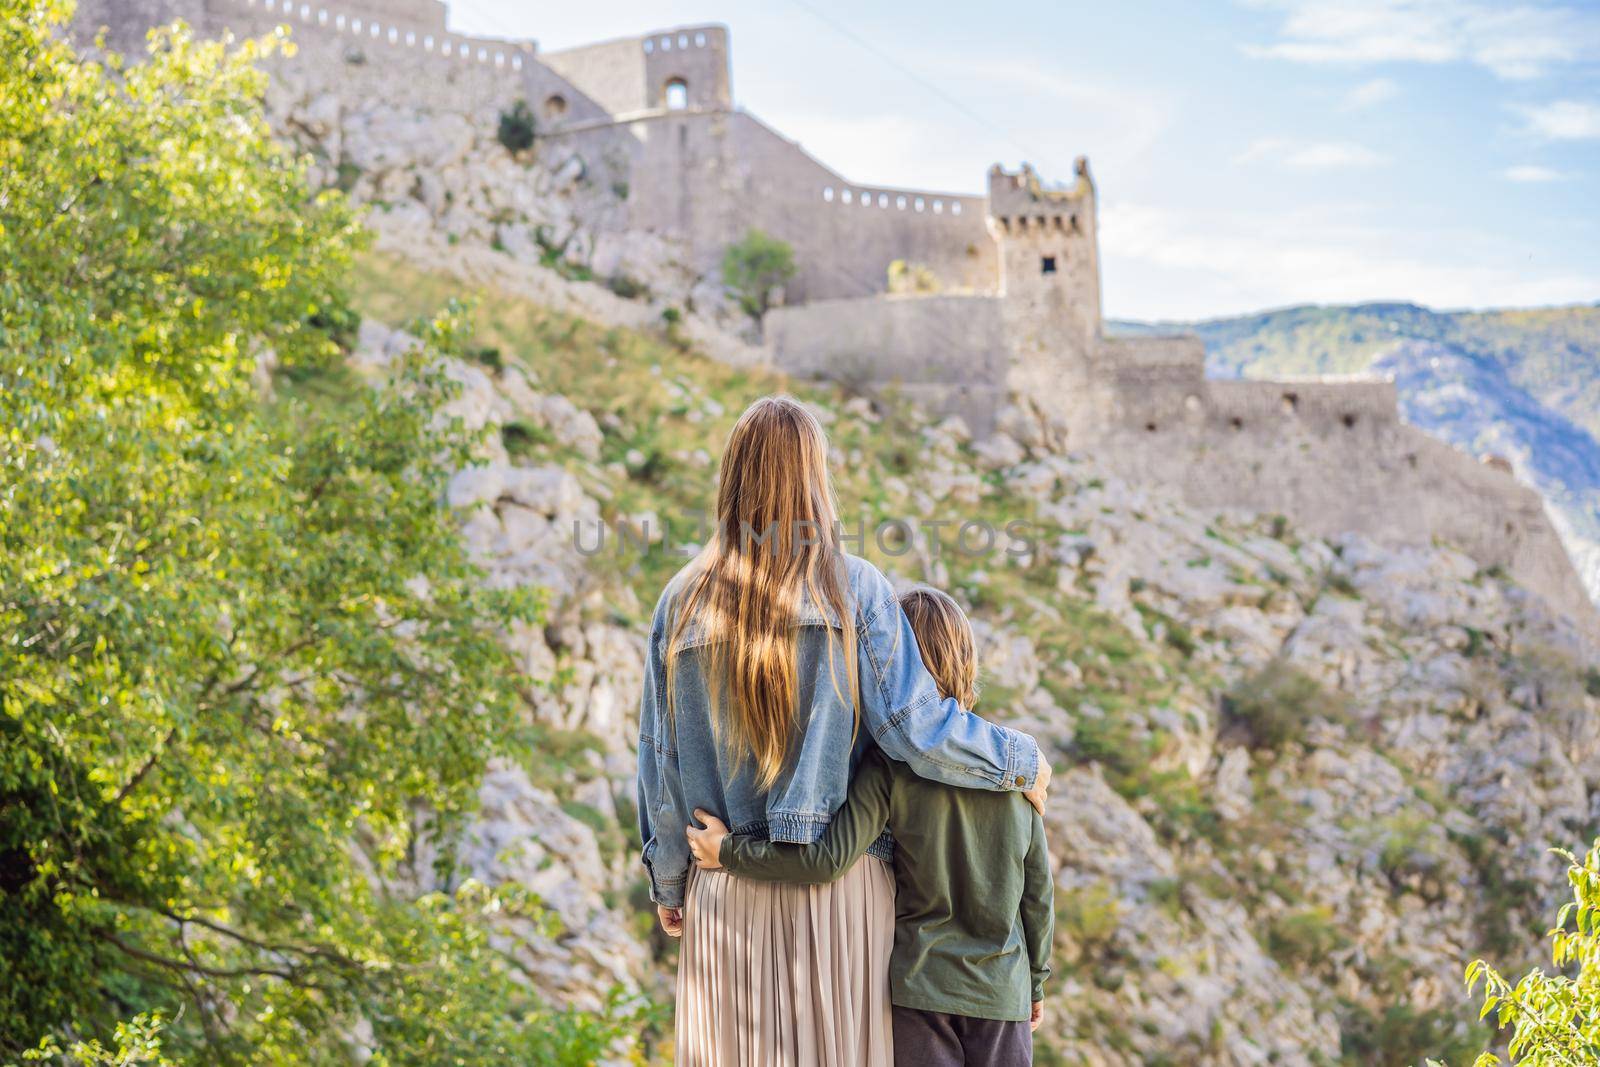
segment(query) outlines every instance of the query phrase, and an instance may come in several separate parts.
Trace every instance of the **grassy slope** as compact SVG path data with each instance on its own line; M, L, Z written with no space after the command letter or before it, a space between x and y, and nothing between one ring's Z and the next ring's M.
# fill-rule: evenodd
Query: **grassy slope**
M565 464L602 501L607 520L651 510L663 519L677 544L694 538L698 514L712 506L714 463L729 427L749 401L775 391L791 391L823 409L838 412L850 396L841 390L764 371L734 369L680 348L667 337L607 328L499 294L480 294L472 315L476 345L492 346L533 373L539 390L562 393L612 426L607 428L598 467L557 446L535 443L527 461ZM1031 634L1047 663L1069 658L1086 669L1085 686L1049 685L1067 709L1084 700L1109 708L1129 703L1158 704L1172 688L1183 658L1177 649L1152 653L1130 638L1121 626L1081 600L1061 600L1053 567L1028 568L945 553L952 584L964 593L978 612ZM833 445L848 461L835 467L836 485L845 516L864 515L869 528L884 519L915 516L890 479L915 480L919 434L904 412L891 411L878 421L844 419L831 431ZM398 325L435 311L462 290L458 282L383 256L372 256L358 273L357 303L364 314ZM683 561L665 551L619 557L607 551L595 559L636 592L639 606L628 622L642 624L662 586ZM978 506L953 508L951 518L985 518L998 528L1011 519L1037 520L1033 502L992 478ZM911 556L891 557L869 536L863 554L888 570L905 572ZM625 475L618 468L632 451L646 458ZM1064 532L1040 525L1042 539ZM1049 616L1034 608L1048 602Z

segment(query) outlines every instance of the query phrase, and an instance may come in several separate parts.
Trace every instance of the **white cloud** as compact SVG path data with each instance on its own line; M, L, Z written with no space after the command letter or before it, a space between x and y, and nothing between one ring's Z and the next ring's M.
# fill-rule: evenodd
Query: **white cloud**
M1249 54L1308 63L1360 64L1386 62L1444 63L1463 62L1483 67L1504 80L1538 78L1552 67L1581 59L1600 42L1600 19L1578 6L1497 3L1490 0L1246 0L1254 5L1283 12L1279 39L1267 45L1247 46Z
M1366 81L1352 88L1344 97L1343 106L1348 110L1357 110L1375 106L1393 99L1399 92L1399 85L1391 79L1381 77Z
M1520 183L1546 183L1562 180L1567 176L1563 173L1544 166L1523 164L1508 167L1502 173L1507 180Z
M1525 306L1589 302L1600 289L1600 274L1539 273L1524 260L1470 234L1419 233L1373 221L1360 204L1327 205L1293 212L1181 212L1141 203L1111 202L1102 209L1100 226L1106 309L1109 316L1145 319L1192 319L1233 314L1296 303L1345 303L1403 299L1443 308Z
M1523 116L1530 132L1549 140L1575 140L1600 139L1600 105L1572 100L1562 100L1540 105L1516 107Z
M1293 170L1310 171L1368 168L1387 162L1385 156L1365 146L1350 142L1318 142L1281 138L1264 138L1254 142L1235 158L1234 162L1243 164L1263 162Z

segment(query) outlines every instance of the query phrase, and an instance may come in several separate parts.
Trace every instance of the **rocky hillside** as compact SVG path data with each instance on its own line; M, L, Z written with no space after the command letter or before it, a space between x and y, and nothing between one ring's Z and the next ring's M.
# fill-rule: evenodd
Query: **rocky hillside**
M1600 599L1600 305L1528 310L1442 313L1404 303L1347 307L1297 307L1228 319L1173 325L1197 333L1206 343L1209 371L1216 376L1264 377L1367 372L1394 376L1407 420L1473 454L1494 453L1509 460L1518 476L1541 491L1592 597Z
M1059 964L1040 1038L1041 1064L1403 1064L1431 1055L1464 1064L1486 1038L1459 986L1462 962L1481 952L1512 968L1532 961L1561 868L1543 850L1591 838L1600 810L1600 676L1573 631L1507 582L1446 546L1393 553L1357 538L1316 540L1276 516L1201 512L1103 473L1092 456L1056 454L1003 432L982 441L899 403L781 379L754 366L722 299L654 238L602 239L593 222L620 191L595 187L584 160L503 150L490 115L396 115L377 104L357 110L282 78L274 105L283 127L323 160L322 175L372 204L379 245L356 273L363 324L346 373L277 383L333 403L407 344L397 328L460 297L473 302L474 333L450 369L463 388L455 413L491 434L480 464L458 474L450 490L467 540L495 580L548 589L547 622L505 635L527 674L526 705L543 743L490 775L467 849L468 867L486 881L521 880L546 899L560 921L552 928L508 930L508 942L535 983L561 1002L595 1008L617 987L669 1002L673 947L652 933L632 808L636 708L648 611L713 496L714 459L737 412L756 395L789 388L814 404L830 429L841 501L852 518L951 521L942 537L868 538L865 552L899 581L933 581L969 607L982 643L986 714L1037 733L1060 771L1048 819L1056 874ZM1026 523L1027 551L962 552L954 531L962 520ZM671 1038L669 1020L642 1032L633 1054L649 1061Z
M982 635L986 713L1038 733L1062 770L1049 819L1057 873L1061 977L1053 985L1042 1063L1401 1063L1452 1051L1457 1063L1483 1040L1458 985L1461 962L1481 952L1517 965L1531 959L1553 887L1521 881L1524 869L1559 875L1542 850L1590 834L1600 784L1600 673L1585 669L1576 637L1506 582L1445 547L1392 554L1360 540L1311 540L1274 516L1202 514L1102 474L1091 457L1039 453L1004 435L973 443L958 424L712 362L676 337L670 322L645 332L602 325L379 254L362 269L363 327L354 365L373 374L405 338L382 327L475 296L477 334L455 371L465 388L459 412L498 431L482 466L462 472L451 491L467 537L499 581L539 584L552 590L548 624L508 636L529 674L529 711L548 735L541 755L490 778L472 867L486 879L520 878L545 896L563 920L560 932L523 940L531 973L569 1003L596 1005L618 981L666 1000L671 948L650 935L631 809L635 707L648 609L709 499L720 439L747 400L777 388L798 388L828 420L843 501L873 522L901 516L1029 522L1035 547L1022 557L962 554L953 538L869 545L867 553L901 581L936 581L969 605ZM614 534L598 554L589 531L598 519Z

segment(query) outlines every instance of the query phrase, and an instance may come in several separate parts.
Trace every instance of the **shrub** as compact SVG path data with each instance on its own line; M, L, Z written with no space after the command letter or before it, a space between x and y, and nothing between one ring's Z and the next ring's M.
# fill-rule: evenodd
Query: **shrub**
M537 448L555 443L555 438L547 428L524 420L516 420L502 424L501 429L501 440L508 454L514 459L525 459L532 455Z
M536 119L526 100L518 99L510 108L500 112L497 139L512 155L525 151L533 146L536 138Z
M897 294L937 293L941 288L939 280L932 269L923 264L911 263L902 259L896 259L890 263L887 272L888 292Z
M1057 936L1077 948L1079 955L1095 955L1106 947L1120 927L1123 907L1120 900L1107 884L1096 884L1060 890L1056 894L1055 912Z
M494 372L501 372L504 368L504 362L501 350L497 347L491 346L474 346L467 349L464 354L469 359Z
M606 281L607 287L616 295L624 299L634 299L649 298L650 290L646 284L624 273L619 272L611 275Z
M1299 967L1313 965L1347 944L1347 940L1334 922L1330 908L1318 906L1305 908L1273 916L1268 922L1266 934L1266 949L1281 965Z
M1516 983L1507 979L1480 958L1465 969L1469 992L1483 986L1482 1016L1494 1015L1496 1027L1513 1031L1506 1052L1510 1061L1533 1067L1600 1062L1600 843L1598 839L1581 863L1571 852L1556 850L1568 863L1568 877L1573 899L1561 908L1550 934L1552 963L1558 973L1551 975L1536 967ZM1502 1061L1486 1052L1477 1058L1477 1067L1490 1067Z
M1259 750L1276 750L1303 737L1306 725L1315 718L1340 718L1346 710L1342 697L1326 690L1315 680L1281 658L1276 658L1254 674L1238 680L1221 699L1224 730L1241 736L1250 747Z
M792 246L758 229L751 228L742 240L726 248L721 265L724 285L737 300L741 308L754 319L759 320L770 306L772 291L792 278L796 270Z

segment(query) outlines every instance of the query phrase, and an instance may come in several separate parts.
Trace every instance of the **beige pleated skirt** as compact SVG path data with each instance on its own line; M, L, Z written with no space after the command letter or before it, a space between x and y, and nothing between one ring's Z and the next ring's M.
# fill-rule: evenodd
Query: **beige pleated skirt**
M677 978L676 1067L891 1067L893 1059L888 970L893 941L894 883L890 865L874 857L862 856L843 877L828 885L781 885L740 878L723 871L690 870Z

